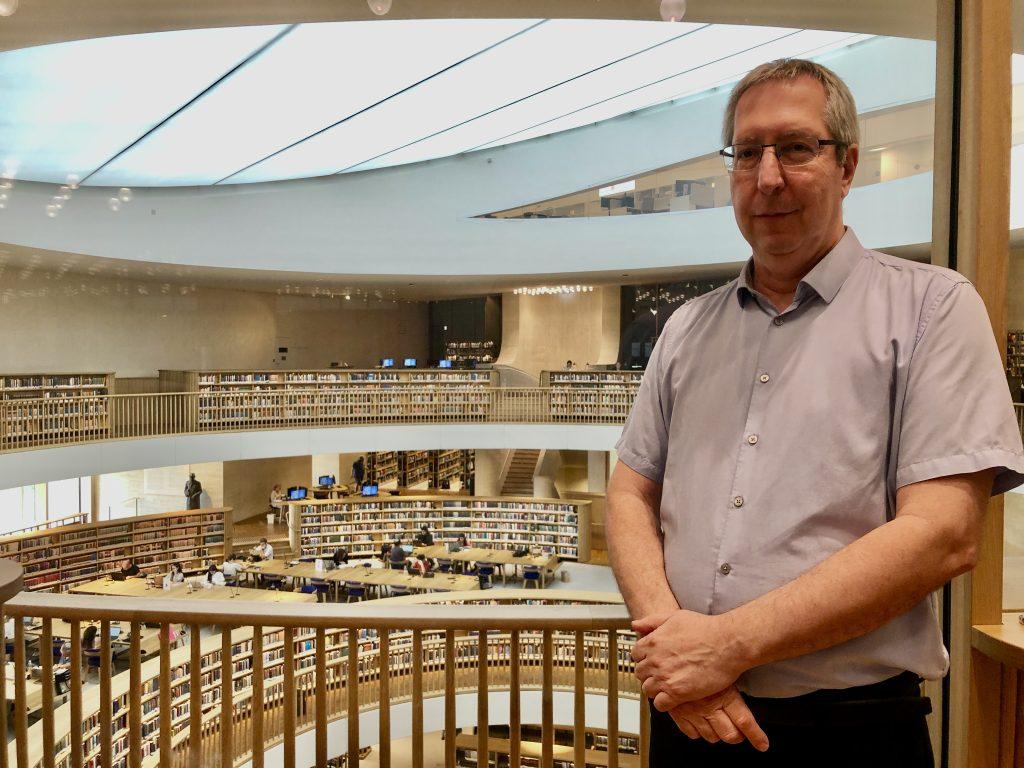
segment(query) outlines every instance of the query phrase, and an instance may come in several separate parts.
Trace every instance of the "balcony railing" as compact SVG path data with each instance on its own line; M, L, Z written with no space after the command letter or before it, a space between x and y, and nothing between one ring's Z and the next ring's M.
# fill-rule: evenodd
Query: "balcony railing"
M359 387L334 389L204 393L198 392L64 397L0 401L0 451L6 451L124 439L217 432L372 425L443 423L502 423L525 424L565 423L614 425L624 423L637 390L626 387L612 391L570 387L561 388L419 387L402 386L389 389Z
M350 766L357 765L360 745L376 745L382 767L390 765L392 705L411 702L409 727L395 723L412 737L413 768L424 765L424 699L443 698L445 734L457 732L456 696L508 691L508 717L492 718L488 695L476 695L477 754L488 754L488 724L510 725L510 765L520 765L519 725L539 721L543 730L541 768L553 766L555 692L571 697L574 733L586 731L586 694L606 699L608 745L618 745L620 707L635 699L638 712L641 766L646 768L648 712L640 695L629 654L634 638L626 611L616 596L568 592L539 595L534 591L496 590L480 593L424 596L429 605L411 604L408 598L352 605L268 603L255 607L229 601L148 600L19 593L4 606L4 614L15 619L13 664L14 740L5 756L19 768L70 768L89 764L142 766L263 766L265 749L280 747L285 767L296 767L296 741L301 735L315 744L315 765L327 765L330 726L347 734L344 750ZM87 622L99 622L99 686L83 691L81 632ZM67 702L57 707L52 684L54 638L67 634L72 642ZM111 627L122 626L130 638L128 672L114 674ZM139 643L144 623L160 625L157 657L142 662ZM172 649L170 625L186 624L190 643ZM360 734L360 712L378 711L377 732ZM29 673L29 635L38 639L38 683ZM540 691L539 718L523 709L523 692ZM579 767L591 757L581 737L572 748ZM445 765L455 766L455 739L445 737ZM608 768L618 768L618 752L612 748L606 755ZM200 638L200 626L219 626L219 633ZM36 704L41 718L29 727L28 712Z

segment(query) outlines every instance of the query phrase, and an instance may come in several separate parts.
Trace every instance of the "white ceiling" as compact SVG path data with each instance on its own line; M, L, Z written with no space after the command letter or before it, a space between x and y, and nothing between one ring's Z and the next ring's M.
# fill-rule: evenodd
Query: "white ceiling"
M273 181L371 169L437 158L556 133L703 91L735 80L755 64L770 58L817 55L870 37L841 32L707 24L588 20L495 20L350 21L346 22L177 31L62 43L0 53L0 169L20 179L63 184L72 173L89 186L182 186Z

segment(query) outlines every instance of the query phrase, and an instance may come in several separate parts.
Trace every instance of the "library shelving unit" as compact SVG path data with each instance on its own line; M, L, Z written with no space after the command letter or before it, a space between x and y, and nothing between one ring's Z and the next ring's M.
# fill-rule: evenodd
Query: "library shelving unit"
M0 557L15 560L23 566L25 588L29 590L63 592L82 582L93 580L114 569L120 560L129 555L142 570L168 569L171 562L181 562L186 571L200 569L211 559L220 560L231 539L231 508L208 508L188 511L179 511L68 526L0 538Z
M95 439L109 436L111 427L109 407L105 396L114 393L114 373L84 373L46 373L0 374L0 401L3 416L0 420L0 447L13 448L23 444L37 444L41 442L55 442L78 435Z
M489 411L490 398L477 390L497 385L497 374L493 370L403 369L388 368L369 370L339 369L302 370L216 370L198 371L164 370L159 371L161 391L198 393L194 423L198 429L212 429L248 422L268 426L274 423L317 422L417 416L426 417L437 414L461 414L484 417Z
M475 469L475 451L471 450L448 449L433 451L433 488L443 488L445 483L457 478L461 478L464 485L468 483Z
M399 466L398 451L384 451L382 452L368 452L366 464L366 479L370 484L385 485L390 484L397 487L400 473Z
M426 482L428 487L432 487L431 454L434 452L427 450L417 450L415 451L402 451L398 453L400 471L399 484L404 487L409 488Z
M398 538L412 538L425 523L433 532L435 544L453 543L460 534L466 535L470 546L494 549L515 549L525 547L572 561L588 561L590 557L590 501L512 497L433 496L417 495L308 501L303 505L292 505L293 518L298 526L298 545L303 557L330 557L338 548L346 548L352 556L370 556L378 554L382 544Z
M448 341L445 348L447 358L456 362L474 361L478 363L490 363L494 361L496 346L494 340L478 341Z
M1006 360L1006 372L1015 403L1021 397L1022 385L1024 381L1024 329L1015 329L1007 331Z
M520 765L524 768L540 768L542 756L543 730L540 724L523 724L520 729ZM553 764L555 768L575 768L573 747L579 736L573 726L554 724L553 729ZM605 768L608 764L608 735L606 730L588 726L581 734L584 741L586 767ZM493 765L499 768L509 768L510 725L492 725L487 729L488 739L488 762L482 765ZM466 732L455 735L456 753L456 765L462 768L478 768L478 737L476 728L471 728L472 733ZM618 734L618 764L623 768L640 768L640 742L638 734L620 732Z
M576 418L598 418L623 419L628 415L643 375L643 371L600 371L560 370L556 371L543 371L541 375L541 385L550 388L551 415L557 420L566 420Z

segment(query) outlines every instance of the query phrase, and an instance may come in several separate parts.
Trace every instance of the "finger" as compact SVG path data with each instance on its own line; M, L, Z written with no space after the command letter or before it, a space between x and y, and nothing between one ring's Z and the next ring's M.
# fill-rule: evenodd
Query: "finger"
M634 673L636 677L642 681L652 677L654 673L654 665L646 660L637 662L634 668Z
M653 614L632 621L632 627L634 631L641 635L646 635L658 628L669 618L673 615L673 612L663 612L665 613Z
M724 710L717 710L706 717L707 721L715 731L721 740L729 744L738 744L745 740L743 735Z
M641 689L645 697L649 699L653 699L662 692L656 680L652 677L648 677L641 683Z
M733 723L747 739L756 750L764 752L769 748L769 741L767 736L761 728L747 705L742 698L738 696L726 703L723 709Z
M700 735L698 729L687 719L672 713L672 717L678 728L688 737L693 740L699 739Z
M660 690L653 699L653 703L656 709L663 712L673 709L683 702L678 700L663 690Z
M710 743L716 743L721 740L715 731L711 726L703 717L695 717L690 720L697 728L699 735L706 741Z

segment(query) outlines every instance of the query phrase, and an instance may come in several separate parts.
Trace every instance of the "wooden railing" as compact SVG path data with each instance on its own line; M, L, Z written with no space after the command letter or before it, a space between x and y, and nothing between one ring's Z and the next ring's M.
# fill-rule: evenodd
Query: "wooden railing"
M623 424L636 392L630 388L613 391L571 387L561 388L428 387L398 386L387 388L352 387L327 390L296 390L205 393L196 392L25 399L0 401L0 451L5 451L110 440L214 432L321 427L432 423L540 423Z
M57 518L53 518L31 525L3 532L2 537L14 536L26 533L53 529L65 526L82 524L88 522L89 516L87 513L79 513Z
M225 601L144 600L19 593L4 606L4 614L15 619L13 679L15 740L3 758L21 768L116 764L123 757L129 767L264 765L264 750L280 744L285 767L296 766L296 736L311 732L318 767L337 755L328 754L328 731L333 720L345 719L347 764L357 766L359 746L377 744L381 766L390 766L391 705L410 701L413 768L424 766L424 699L443 696L445 731L456 733L456 695L508 690L511 733L511 764L519 765L519 726L523 722L522 691L541 691L540 721L544 735L542 766L553 767L554 691L572 692L574 732L584 733L588 692L607 699L608 744L618 744L620 698L636 699L641 733L641 765L646 766L646 702L641 702L629 654L634 637L619 596L566 592L541 595L533 591L494 590L466 595L430 596L426 606L399 599L352 605L263 603L258 615L242 604ZM40 720L29 727L28 634L38 636L40 681L53 679L52 641L68 621L72 645L68 702L55 708L53 686L42 684ZM80 632L87 621L99 621L99 686L83 691ZM130 669L116 676L112 662L110 625L125 622L131 638ZM158 657L142 662L137 641L143 622L161 624ZM488 725L493 723L486 695L475 698L480 752L486 754ZM360 735L360 711L379 710L377 733ZM172 648L168 626L186 623L190 640L186 647ZM454 766L454 739L445 739L445 765ZM200 627L213 625L221 631L200 640ZM618 753L608 752L608 767L618 768ZM583 739L573 749L582 767Z

